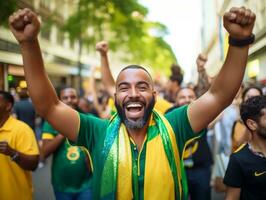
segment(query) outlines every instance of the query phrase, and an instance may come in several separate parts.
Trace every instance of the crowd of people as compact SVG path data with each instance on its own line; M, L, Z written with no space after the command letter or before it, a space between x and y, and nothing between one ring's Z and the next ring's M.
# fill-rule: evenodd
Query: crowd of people
M158 80L154 81L147 69L138 65L130 65L122 69L115 81L112 75L108 54L108 44L105 40L97 43L96 48L100 55L101 69L101 81L104 91L97 91L96 83L92 75L90 82L92 91L81 98L72 86L65 86L55 90L46 74L37 37L40 29L40 23L35 13L28 9L19 10L9 17L10 29L20 45L28 91L21 91L21 98L17 103L9 92L0 90L0 168L6 170L0 170L0 196L6 199L32 199L31 171L36 169L39 163L43 163L48 156L53 155L51 171L51 182L56 200L73 199L148 199L211 200L211 187L218 192L226 192L226 200L245 199L266 199L266 193L263 187L266 180L266 131L266 99L259 84L249 85L242 82L247 62L249 45L254 41L253 28L255 20L255 14L247 8L233 8L223 16L224 26L229 34L229 47L225 62L215 78L210 79L204 67L208 60L206 55L200 53L196 61L198 77L197 84L183 84L183 74L179 65L171 65L171 75L167 83L162 84ZM34 137L36 113L43 118L41 136Z

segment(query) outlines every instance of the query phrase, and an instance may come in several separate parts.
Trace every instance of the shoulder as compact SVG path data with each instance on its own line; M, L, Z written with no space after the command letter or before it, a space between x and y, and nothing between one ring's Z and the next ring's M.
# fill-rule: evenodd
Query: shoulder
M13 128L17 131L21 131L19 132L24 131L29 132L33 132L33 131L26 123L22 121L12 117L10 121L10 124L11 122Z
M243 144L231 154L230 158L233 159L240 161L244 159L244 160L249 159L249 149L248 144Z
M106 119L102 119L92 114L88 113L87 114L78 112L81 123L83 121L89 121L97 124L98 123L108 123L108 120Z
M164 99L159 96L157 96L157 100L155 104L155 109L161 112L161 113L165 113L169 111L168 110L172 108L173 105L171 103Z
M22 121L16 119L12 117L11 117L9 121L9 125L11 126L10 131L11 131L13 136L17 139L26 140L32 140L34 138L35 140L35 134L33 130L25 123Z
M167 119L170 118L174 117L176 118L178 116L185 116L183 115L187 116L187 113L188 105L183 105L185 106L179 106L181 107L175 106L169 109L165 115L165 116Z

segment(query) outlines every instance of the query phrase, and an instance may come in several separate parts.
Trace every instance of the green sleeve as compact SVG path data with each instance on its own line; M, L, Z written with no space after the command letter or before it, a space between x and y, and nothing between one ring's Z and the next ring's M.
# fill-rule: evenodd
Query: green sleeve
M58 130L57 132L47 121L45 121L42 128L42 133L49 133L55 136L58 134Z
M86 147L91 153L93 149L97 143L105 137L107 127L108 123L108 120L101 119L93 116L94 115L82 114L84 113L79 113L80 121L80 126L78 136L77 145Z
M183 150L187 142L194 138L202 136L205 132L206 134L206 129L204 129L201 131L197 133L194 132L191 127L188 117L187 113L188 105L186 105L175 109L165 115L172 127L175 133L178 147L179 149L180 154L182 155Z

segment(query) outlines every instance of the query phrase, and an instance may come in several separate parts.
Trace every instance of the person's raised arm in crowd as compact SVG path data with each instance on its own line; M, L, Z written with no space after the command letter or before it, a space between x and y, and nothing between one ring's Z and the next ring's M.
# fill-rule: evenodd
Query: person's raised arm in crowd
M9 22L10 28L13 34L17 40L20 46L23 59L23 63L25 74L26 79L30 95L36 110L39 114L43 117L56 129L67 137L72 140L76 140L79 127L79 118L77 112L73 109L63 103L59 100L53 87L45 71L44 65L38 40L38 35L40 28L40 23L38 19L36 14L29 9L25 8L27 9L19 10L9 17Z
M91 69L92 73L92 74L89 80L91 88L91 92L93 99L93 105L97 112L100 118L102 118L106 119L110 117L108 112L107 112L103 109L103 105L100 105L100 103L98 99L97 90L95 79L95 70L97 69L93 68ZM105 61L108 62L108 60Z
M254 26L255 18L255 14L248 9L242 8L231 8L230 11L225 13L223 17L224 27L228 32L230 36L230 43L226 59L219 73L215 79L212 83L210 89L203 95L198 99L191 104L188 109L188 115L192 128L196 133L204 128L224 109L229 105L230 105L236 94L241 84L244 75L245 69L247 62L249 43L252 43L254 38L252 38L252 31Z
M208 78L208 76L205 69L205 65L207 61L207 56L203 54L199 54L196 60L198 75L198 79L197 84L195 88L195 91L197 95L197 97L200 97L202 95L209 89L210 85Z
M101 41L96 44L96 50L99 51L101 59L101 71L103 83L105 87L106 90L111 97L114 98L115 88L115 81L112 75L109 64L108 57L108 43L105 41Z

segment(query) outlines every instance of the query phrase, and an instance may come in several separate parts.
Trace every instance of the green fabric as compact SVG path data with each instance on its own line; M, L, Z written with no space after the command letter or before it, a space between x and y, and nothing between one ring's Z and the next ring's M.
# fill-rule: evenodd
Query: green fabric
M99 166L99 162L98 158L102 156L98 154L101 153L104 146L105 137L107 137L106 132L108 125L109 121L100 119L95 117L85 115L80 113L80 127L78 139L77 144L84 146L89 150L92 155L93 162L94 166ZM166 119L168 120L174 131L176 136L177 144L179 150L180 158L182 157L182 153L186 142L194 137L199 135L193 132L188 120L187 113L187 106L183 106L170 112L165 115ZM140 156L140 176L137 177L138 188L133 188L134 196L138 192L139 199L143 199L144 195L144 180L145 166L146 146L146 142ZM134 144L131 144L133 173L134 173L134 163L138 157L138 152L134 150ZM97 178L101 177L99 171L103 170L94 168L94 176L93 174L94 184L98 183L96 182ZM99 186L94 188L94 194L100 192L96 190L100 188ZM156 136L151 134L150 139ZM99 199L99 196L95 196L94 199ZM199 134L206 132L204 130ZM133 177L133 182L136 181Z
M92 180L90 172L88 170L85 159L86 159L86 154L78 147L72 147L65 139L58 148L53 154L53 158L52 162L51 171L52 184L55 191L64 192L68 192L75 193L83 191L91 187L92 183ZM52 134L55 138L58 132L46 121L43 126L42 132Z

